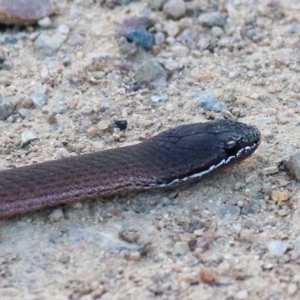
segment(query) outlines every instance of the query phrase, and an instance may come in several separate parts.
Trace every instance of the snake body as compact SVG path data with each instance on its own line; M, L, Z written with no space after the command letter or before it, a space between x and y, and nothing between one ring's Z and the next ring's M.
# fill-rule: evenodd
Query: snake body
M256 128L242 123L228 120L218 120L210 122L184 125L165 131L142 143L130 146L67 158L0 171L0 217L7 217L18 214L91 198L97 198L114 195L122 192L140 190L155 187L162 187L190 179L200 177L226 164L237 162L249 156L258 147L260 140L260 133Z

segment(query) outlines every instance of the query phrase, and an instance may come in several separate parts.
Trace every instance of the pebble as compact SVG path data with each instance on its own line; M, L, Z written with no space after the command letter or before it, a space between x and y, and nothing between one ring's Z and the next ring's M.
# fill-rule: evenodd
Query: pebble
M97 126L100 131L107 131L109 127L110 123L110 120L103 120L99 122Z
M215 27L213 26L223 27L226 23L226 19L228 18L224 15L216 12L213 12L209 13L205 13L200 15L198 19L201 25L208 27Z
M128 33L127 33L126 37L129 42L132 42L139 46L143 49L147 51L151 51L155 43L155 36L151 33L144 29L138 29L140 30L135 30Z
M58 32L62 34L68 34L70 30L69 29L65 24L61 24L58 28Z
M179 27L177 22L170 20L168 22L164 23L164 29L168 36L169 37L173 37L177 36L177 35L179 32Z
M178 42L185 43L191 43L195 41L195 34L189 29L185 29L184 31L179 34L176 38L177 43Z
M274 174L279 172L279 170L277 166L273 166L265 168L262 170L262 174L267 175L269 175Z
M247 31L247 37L255 42L258 42L265 38L266 34L262 29L258 28L252 28Z
M63 219L64 215L62 210L60 209L56 209L54 210L53 210L49 216L48 215L49 220L53 222L57 222Z
M141 258L141 253L137 251L127 251L125 254L125 258L132 261L139 261Z
M155 34L155 43L156 45L160 45L164 43L165 41L165 37L164 33L160 32L159 32Z
M167 18L175 19L179 19L184 16L186 12L185 3L183 0L169 0L163 7L163 11Z
M181 45L174 45L170 47L170 51L177 55L177 56L182 57L186 57L189 53L189 48L185 46Z
M286 164L285 164L289 171L289 172L295 176L297 180L300 180L300 151L298 151L290 157Z
M43 67L40 74L43 79L47 79L49 74L49 70L48 70L47 66L43 66Z
M170 58L167 59L161 60L160 59L160 63L164 66L164 68L167 70L171 72L174 72L180 69L181 67L174 59Z
M211 30L213 36L214 35L216 37L221 37L224 33L223 29L221 27L217 26L213 26Z
M138 232L134 230L123 230L119 232L119 237L120 239L129 243L136 243L138 240L140 236Z
M37 135L31 132L27 131L26 131L21 134L21 146L23 147L35 140L38 140L39 139Z
M298 289L298 287L296 283L289 283L287 291L287 294L290 296L294 296Z
M117 127L122 131L122 130L126 130L126 129L128 125L128 124L127 120L115 120L115 122L114 122Z
M147 85L154 81L160 79L158 78L166 77L165 73L163 69L159 63L156 60L150 59L139 66L136 72L136 79L139 84L145 84Z
M91 73L94 79L99 80L103 79L104 77L105 79L106 73L105 71L92 71Z
M11 102L7 100L6 99L1 93L0 96L0 120L6 120L13 112L15 105Z
M236 297L238 299L242 299L240 300L247 299L248 299L248 291L246 290L241 290L237 292Z
M288 243L287 242L283 242L279 240L273 240L275 241L271 241L268 245L268 249L270 252L272 254L279 257L283 255L286 251L288 247Z
M43 18L38 21L38 25L43 28L49 28L52 24L51 19L48 17L44 17L46 18Z
M288 193L283 191L284 192L278 191L272 191L271 196L272 200L278 202L284 202L288 201L289 197Z
M84 105L86 106L81 107L80 111L82 114L87 116L92 114L93 112L93 107L88 105Z
M221 112L226 106L225 102L223 102L221 101L212 94L210 92L204 91L200 91L190 96L190 99L195 100L200 100L201 102L200 107L207 111L213 111L217 113Z
M232 71L230 73L229 71L229 75L228 73L229 78L235 78L236 76L236 72Z
M185 255L190 252L190 250L189 246L187 242L176 242L174 246L173 251L174 255L179 256Z
M70 255L65 253L64 253L58 258L60 259L58 259L60 263L64 264L68 264L70 261Z
M53 13L55 9L52 0L30 0L30 3L26 4L23 0L2 0L0 3L0 23L9 24L15 24L20 25L22 24L27 25L32 23L36 23L38 20L43 18Z
M70 156L70 153L66 148L62 147L60 149L59 147L56 151L55 155L57 159L68 157Z
M200 282L207 283L211 283L215 281L216 279L216 275L214 271L210 268L205 267L200 270L199 275Z
M220 217L227 220L237 220L238 217L240 213L240 208L238 206L228 205L223 205L219 210L218 212Z
M171 104L173 103L168 103L166 106L166 110L169 111L173 111L174 109L173 105Z
M55 33L50 32L46 31L48 32L42 32L37 38L34 42L34 46L36 51L43 57L47 56L51 56L55 54L65 41L67 40L68 36L67 34L59 32L53 32Z
M76 47L74 46L80 46L84 44L86 39L84 36L76 32L72 32L70 36L67 41L68 45Z
M283 217L287 216L289 213L289 211L287 209L283 208L284 209L277 210L276 213L278 216Z
M18 114L24 119L27 118L30 114L30 110L28 109L22 108L18 110Z
M46 94L40 92L36 92L32 94L31 93L30 98L35 106L36 107L40 107L38 108L45 106L48 102L48 98Z

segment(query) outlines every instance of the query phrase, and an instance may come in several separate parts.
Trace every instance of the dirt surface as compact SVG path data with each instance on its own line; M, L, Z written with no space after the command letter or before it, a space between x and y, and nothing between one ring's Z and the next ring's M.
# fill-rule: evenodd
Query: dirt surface
M1 58L0 85L3 119L0 123L0 169L136 143L166 129L182 124L205 121L216 118L237 118L241 121L258 127L262 134L262 142L258 150L242 164L207 177L195 184L104 201L85 202L0 221L0 299L7 299L245 299L300 299L300 203L299 184L285 173L267 169L296 152L300 146L299 107L300 99L299 66L300 1L231 1L227 4L195 1L184 3L191 8L178 20L170 20L164 12L151 9L151 4L138 2L116 7L111 3L80 1L60 1L56 3L58 14L52 17L50 27L2 28L0 50ZM120 49L119 37L116 33L116 25L133 16L153 18L155 24L150 31L163 33L166 38L149 52L139 49L140 53L129 60ZM170 58L175 68L165 68L166 85L154 89L145 84L135 89L137 68L150 59L161 62ZM219 113L201 108L198 100L189 96L203 90L217 97L226 107ZM223 28L205 27L199 21L199 14L218 12L228 17ZM128 128L124 132L110 126L116 120L128 120ZM38 92L47 97L47 104L35 103L31 95ZM188 41L177 38L187 28ZM49 47L41 43L51 39ZM177 25L179 32L171 36Z

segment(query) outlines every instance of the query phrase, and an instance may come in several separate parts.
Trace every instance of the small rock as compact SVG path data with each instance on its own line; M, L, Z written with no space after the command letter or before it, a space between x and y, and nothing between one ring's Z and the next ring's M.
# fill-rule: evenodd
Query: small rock
M99 122L97 127L99 127L97 128L101 131L107 131L109 127L110 123L110 120L103 120Z
M53 56L67 39L69 35L58 32L51 33L47 31L48 32L42 32L34 42L34 46L37 52L42 56Z
M240 300L247 299L248 299L248 291L246 290L241 290L237 292L236 297L238 299L242 299Z
M200 282L207 283L211 283L215 281L216 279L216 275L213 269L209 268L205 267L207 268L202 268L199 273L199 276Z
M66 148L62 147L60 148L58 148L55 155L57 159L68 157L70 156L70 153Z
M84 36L76 32L72 32L67 42L69 44L67 45L74 46L80 46L84 44L86 39Z
M70 255L68 254L62 254L59 258L59 262L63 264L68 264L70 260Z
M262 170L262 174L267 175L274 174L279 172L279 170L277 166L272 166L270 167L265 168Z
M229 72L229 75L228 73L229 78L233 78L236 77L236 72L232 71L233 72Z
M272 263L268 263L264 265L263 265L262 269L263 267L263 270L272 270L274 266Z
M125 254L125 258L132 261L139 261L141 258L141 253L137 251L127 251Z
M298 287L296 283L289 283L287 291L287 293L290 297L291 296L295 295L296 291L297 293Z
M290 34L292 35L296 34L299 35L300 33L300 24L296 24L292 25L292 27L289 31Z
M103 79L106 75L106 72L104 71L92 71L91 73L94 79L99 80Z
M175 59L170 58L166 59L160 60L160 62L164 67L167 70L171 72L175 72L175 71L180 69L182 67L174 60Z
M38 25L43 28L49 28L52 24L51 19L48 17L44 17L46 18L41 19L38 21Z
M219 213L218 211L220 217L227 220L236 220L238 217L240 213L240 208L238 206L228 205L224 205L219 209Z
M6 120L13 112L15 105L11 102L7 100L6 99L1 93L0 96L0 120Z
M160 45L164 43L165 41L165 37L164 33L160 32L159 32L155 34L155 43L156 45Z
M186 57L189 53L189 48L182 45L175 45L171 47L170 50L172 52L178 56L181 57Z
M40 74L43 79L47 79L49 74L49 71L47 67L45 66L43 66L43 67Z
M247 31L247 37L255 42L258 42L262 40L266 37L266 32L259 28L252 28Z
M20 116L24 119L27 118L30 114L30 110L28 109L22 108L24 109L19 109L18 112Z
M39 20L53 13L54 11L54 6L51 0L30 0L30 3L27 3L27 1L21 0L0 0L0 23L9 24L30 24L35 23Z
M289 213L289 211L287 209L283 208L284 209L277 210L276 213L278 216L283 217L287 216Z
M272 200L278 202L286 202L289 198L289 196L287 192L276 191L272 191L271 196Z
M134 230L123 230L119 232L119 237L120 239L129 243L136 243L138 240L140 236L138 232Z
M202 91L198 92L189 97L190 99L195 100L193 99L200 100L201 102L200 107L207 111L213 111L218 113L222 111L225 107L226 109L226 105L225 103L221 101L212 94L206 91Z
M48 103L48 98L44 93L38 92L36 92L32 94L31 93L30 98L35 106L36 107L42 107Z
M293 174L296 178L296 179L300 181L300 151L297 152L289 158L289 159L285 164L286 167L292 175Z
M155 43L155 39L154 35L146 30L142 29L138 30L135 30L128 33L127 33L126 37L128 41L134 43L142 48L147 51L151 51Z
M221 37L224 33L223 29L221 27L217 26L213 26L211 30L213 35L217 37Z
M165 73L163 69L157 61L152 59L145 62L138 67L136 74L136 79L138 83L143 84L149 84L154 81L158 79L164 77L165 79Z
M61 24L58 28L58 32L62 34L66 34L66 36L69 32L69 28L64 24Z
M226 16L216 12L211 12L213 13L205 13L200 15L198 19L201 25L208 27L218 26L219 27L223 27L226 23L227 16L226 18Z
M268 244L268 248L271 254L272 254L279 257L283 255L286 251L288 247L288 243L287 242L283 242L279 240L276 240L272 241Z
M163 11L167 18L176 19L178 19L184 16L186 11L185 4L186 3L182 0L170 0L164 5L163 10Z
M87 105L83 106L80 110L80 111L83 115L87 115L87 116L92 114L93 112L93 107L89 106L90 105Z
M115 124L121 131L126 129L128 124L127 120L115 120L114 124L115 122Z
M171 43L170 44L174 43L174 39L171 40L173 42L168 42L170 41L170 38L174 38L179 32L179 27L177 23L177 22L170 20L169 21L165 23L164 28L166 32L168 37L167 42Z
M182 43L191 43L195 41L195 37L196 38L194 33L189 29L185 29L184 31L179 34L176 38L176 41Z
M166 106L166 110L171 111L175 110L174 109L173 104L172 103L168 103Z
M174 246L173 251L174 255L179 256L184 255L190 252L190 250L189 246L187 242L176 242Z
M50 221L55 222L57 222L63 219L64 215L63 216L63 211L60 209L55 209L48 217Z
M38 140L39 139L38 136L31 132L27 131L21 134L21 146L23 147L35 140Z

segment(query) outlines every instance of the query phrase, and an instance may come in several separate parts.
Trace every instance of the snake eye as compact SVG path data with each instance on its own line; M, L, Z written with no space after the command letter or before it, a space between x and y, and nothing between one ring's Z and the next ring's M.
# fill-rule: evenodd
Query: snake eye
M226 145L226 149L232 149L234 146L235 148L236 142L235 140L231 140L227 142Z
M227 142L226 141L225 148L226 149L224 149L229 156L235 156L240 149L239 141L237 140L231 140Z

